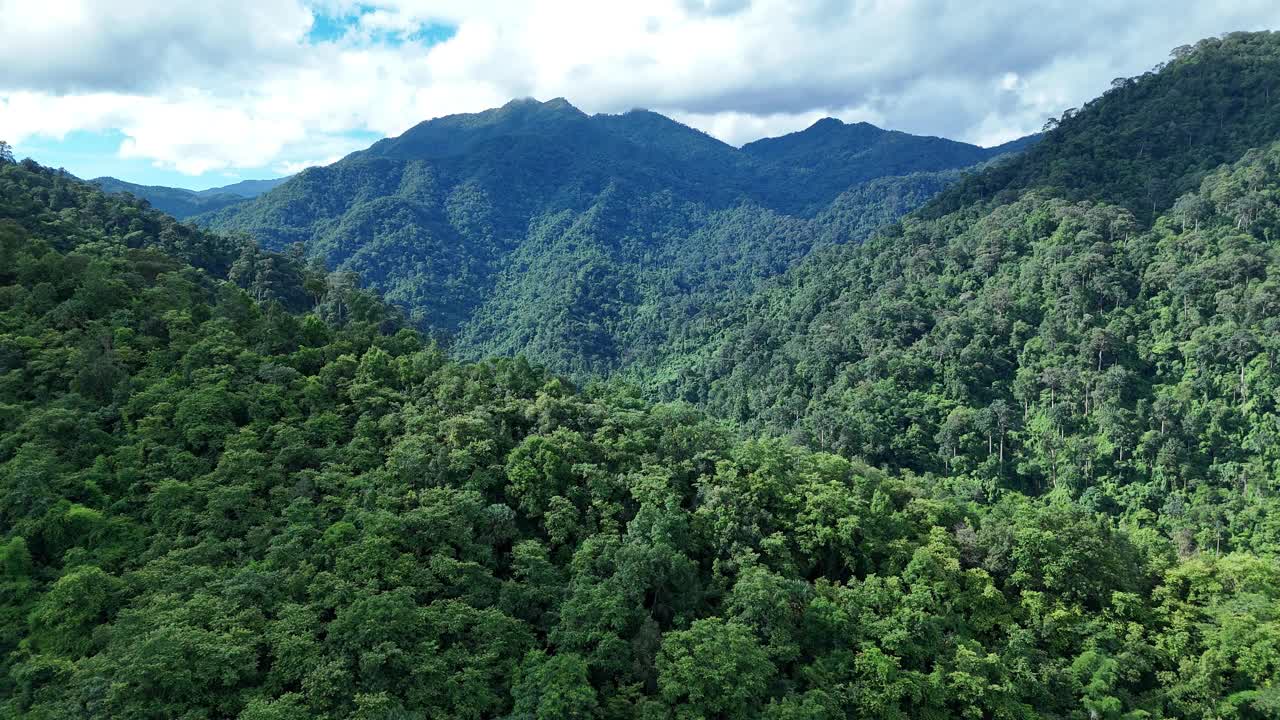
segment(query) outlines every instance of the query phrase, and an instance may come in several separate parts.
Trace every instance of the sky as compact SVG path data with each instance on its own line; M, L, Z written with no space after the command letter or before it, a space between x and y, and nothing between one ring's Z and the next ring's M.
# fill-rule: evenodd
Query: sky
M732 144L799 130L826 116L991 146L1039 130L1046 120L1103 92L1114 77L1138 75L1165 59L1173 47L1234 30L1280 29L1280 4L1274 0L1043 0L1037 3L978 0L224 0L212 3L160 0L0 0L5 37L0 46L0 136L23 155L87 178L110 175L134 182L201 189L246 179L280 176L336 159L432 117L499 106L515 97L566 98L586 112L620 112L639 107L661 112Z

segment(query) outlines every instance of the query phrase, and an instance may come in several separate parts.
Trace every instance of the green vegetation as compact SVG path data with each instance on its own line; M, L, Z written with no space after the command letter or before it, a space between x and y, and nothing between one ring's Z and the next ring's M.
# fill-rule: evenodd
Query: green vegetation
M339 165L307 172L245 208L277 222L271 253L246 238L208 233L29 162L0 164L0 716L40 720L84 717L266 720L879 718L1262 719L1280 716L1280 246L1280 134L1236 152L1235 120L1264 128L1280 110L1235 62L1266 67L1280 40L1264 33L1210 41L1067 119L1039 147L1059 148L1084 127L1119 159L1147 125L1146 93L1173 78L1240 78L1239 107L1191 156L1154 159L1177 196L1151 204L1105 172L1063 188L1008 177L1067 177L1017 159L960 182L929 207L876 232L951 178L921 173L855 185L811 215L768 204L645 191L631 174L509 236L548 171L588 180L612 155L587 155L570 166L525 164L547 148L493 127L561 128L568 104L522 105L420 128ZM316 262L314 233L392 279L405 258L343 245L363 223L406 232L395 241L453 282L449 298L431 300L463 331L456 348L478 353L534 348L585 374L623 367L638 383L594 383L583 389L518 357L468 363L452 358L398 309ZM528 183L509 205L481 184L456 185L449 153L513 163L502 176ZM607 123L627 145L653 141L669 121L647 114L570 121L573 135ZM686 132L674 147L722 173L712 141ZM466 243L414 244L414 216ZM768 150L796 159L811 135ZM1070 166L1064 152L1034 150L1045 164ZM479 238L502 250L503 263L475 250ZM483 271L494 297L467 285ZM460 123L476 146L450 142Z
M1136 518L1113 521L1060 494L1037 500L1010 491L977 498L965 482L894 474L778 441L743 441L685 404L648 405L614 388L583 393L517 359L470 365L451 362L372 298L301 270L267 288L286 298L292 286L316 293L301 316L216 277L248 256L288 265L288 258L239 249L36 166L0 166L0 349L0 457L2 714L13 717L447 718L1034 717L1266 717L1275 713L1280 576L1274 563L1249 554L1203 553L1180 562L1170 541ZM161 251L220 258L200 271Z
M717 322L769 278L779 275L818 247L863 239L876 229L922 204L959 176L954 172L881 179L853 187L814 219L800 219L753 205L710 213L696 206L645 205L643 201L620 190L608 193L581 215L565 213L533 229L523 244L509 256L507 268L498 275L489 299L477 308L456 336L452 349L457 356L471 359L522 354L573 377L599 377L630 366L652 367L697 326Z
M788 283L763 294L719 345L667 372L665 390L759 429L792 435L806 444L864 458L873 463L968 478L982 488L1010 487L1036 494L1056 487L1094 507L1139 516L1157 511L1165 530L1192 545L1223 549L1233 536L1251 550L1274 550L1277 538L1263 531L1280 470L1277 373L1280 252L1271 238L1280 234L1280 151L1277 144L1207 178L1199 192L1185 196L1149 230L1140 230L1129 211L1109 206L1070 203L1033 194L987 213L975 208L936 220L906 222L900 231L814 260L788 276Z
M921 212L864 244L820 251L663 361L661 372L645 372L658 395L694 402L746 426L882 466L963 478L980 493L1003 487L1037 495L1055 489L1095 509L1153 521L1186 548L1276 550L1270 514L1280 475L1280 385L1274 368L1280 359L1280 248L1280 145L1269 144L1206 176L1183 161L1167 160L1197 177L1195 190L1181 196L1148 227L1127 208L1073 197L1105 192L1109 184L1060 197L1040 188L1011 201L1002 195L941 216ZM1202 43L1208 61L1193 53L1130 88L1136 97L1182 73L1181 65L1209 62L1234 44L1253 54L1261 41L1280 46L1280 38L1263 34ZM1077 126L1132 125L1149 116L1143 103L1118 107L1099 102L1072 119ZM1055 130L1030 154L988 171L997 177L1060 144ZM1191 180L1169 176L1180 187Z
M826 119L803 132L739 150L650 111L588 117L564 101L523 100L484 113L452 116L427 122L328 167L310 169L260 199L199 218L213 228L245 231L273 250L299 243L329 267L352 271L389 300L406 308L421 328L449 341L456 356L472 359L518 354L579 379L600 377L666 352L694 316L714 317L822 244L861 241L875 228L914 209L959 177L957 169L992 159L998 152L937 138L924 138ZM820 149L838 142L839 152Z
M765 166L772 175L784 179L797 197L788 204L806 214L821 211L831 197L859 184L882 177L901 176L947 168L964 168L979 165L1005 152L1006 148L990 150L942 138L913 136L902 132L886 131L867 123L845 124L835 118L825 118L805 130L780 137L763 139L745 145L741 151Z
M1139 77L1113 79L1111 89L1079 110L1071 109L1046 124L1045 140L997 171L973 176L935 203L928 213L935 215L953 211L970 202L992 198L1010 200L1031 189L1046 191L1065 199L1100 201L1128 207L1144 225L1181 196L1198 188L1202 178L1223 164L1236 161L1249 149L1265 146L1280 138L1280 37L1271 32L1238 32L1173 49L1170 61Z

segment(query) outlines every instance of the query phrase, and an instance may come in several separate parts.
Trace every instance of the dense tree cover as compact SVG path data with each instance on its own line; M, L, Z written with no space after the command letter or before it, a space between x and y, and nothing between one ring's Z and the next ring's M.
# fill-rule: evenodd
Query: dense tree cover
M220 223L257 228L280 253L175 222L128 197L107 196L67 175L0 156L0 715L24 718L651 718L1270 718L1280 715L1280 372L1280 146L1268 76L1277 39L1262 33L1209 40L1063 119L1029 155L963 180L930 207L872 234L952 181L944 172L877 178L800 209L796 195L752 196L735 178L788 163L818 179L844 176L809 166L823 141L856 155L868 129L826 124L786 140L734 153L651 112L589 118L561 101L431 122L333 166L308 172ZM640 385L573 385L519 358L460 363L412 327L461 329L453 350L465 356L525 351L582 375L629 369ZM370 281L421 312L409 323L345 272L326 273L321 262L370 271Z
M451 361L370 296L301 279L318 293L298 314L167 253L218 257L208 268L257 267L266 255L178 225L34 166L4 165L0 178L0 716L26 718L361 718L1265 718L1278 711L1280 565L1252 554L1201 552L1179 560L1176 544L1137 517L1116 521L1061 493L1035 500L1007 490L977 495L966 481L893 473L777 440L743 440L685 404L649 405L618 386L582 392L518 359L464 365Z
M64 252L75 247L113 247L122 252L150 249L195 266L215 276L224 277L241 252L244 241L204 232L176 221L170 216L151 210L146 202L124 195L107 195L64 172L42 167L28 158L20 163L0 162L0 218L11 230L46 241L56 250Z
M241 181L227 186L198 191L160 186L144 186L109 177L99 177L90 182L106 192L116 194L128 193L139 199L145 200L154 208L179 219L184 219L201 213L212 212L244 201L262 194L286 181L288 177L266 180L251 180Z
M451 345L455 355L465 358L524 355L574 377L599 377L632 366L651 367L673 350L692 326L711 327L732 315L732 308L758 288L763 280L779 275L816 248L862 239L926 201L959 175L955 171L879 179L853 187L813 219L798 218L753 205L710 213L697 206L673 206L667 197L652 198L651 205L617 187L580 215L565 213L536 226L496 279L494 291L459 331Z
M207 232L151 209L149 203L127 194L106 194L64 172L47 169L28 159L19 164L0 162L0 218L9 232L41 240L60 253L75 248L87 248L124 256L144 265L153 264L150 274L171 270L175 259L203 271L207 279L229 279L259 301L280 303L294 312L321 304L329 314L341 310L346 297L360 294L354 278L346 273L329 274L319 263L304 261L301 246L290 246L284 254L262 250L246 236L225 236Z
M663 351L693 315L715 318L764 279L779 274L821 243L860 241L873 228L919 206L957 178L956 169L989 160L1002 152L935 138L924 138L831 120L778 140L785 153L762 143L740 150L650 111L587 116L561 99L542 103L525 99L488 112L435 119L325 168L313 168L255 201L199 218L213 228L243 230L274 250L299 242L330 268L354 271L431 333L450 337L457 355L469 358L518 353L578 378L601 376Z

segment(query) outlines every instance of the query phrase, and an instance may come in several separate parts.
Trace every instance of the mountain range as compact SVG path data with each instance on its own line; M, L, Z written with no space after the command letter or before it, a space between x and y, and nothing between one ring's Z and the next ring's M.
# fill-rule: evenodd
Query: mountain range
M873 229L913 209L959 177L959 170L985 163L1018 146L992 149L827 119L797 133L736 148L658 114L641 110L618 115L586 115L563 99L541 102L525 99L489 111L430 120L329 166L306 170L282 186L251 201L198 216L194 221L216 230L246 232L270 250L297 244L328 267L356 272L368 285L408 309L420 325L449 340L455 352L464 357L519 353L579 378L608 374L661 347L692 314L711 311L784 271L819 245L861 240Z
M261 180L244 180L229 185L197 191L161 186L144 186L109 177L100 177L89 181L106 192L116 194L127 192L140 199L146 200L151 206L178 219L184 219L200 213L214 211L258 196L286 182L289 177Z

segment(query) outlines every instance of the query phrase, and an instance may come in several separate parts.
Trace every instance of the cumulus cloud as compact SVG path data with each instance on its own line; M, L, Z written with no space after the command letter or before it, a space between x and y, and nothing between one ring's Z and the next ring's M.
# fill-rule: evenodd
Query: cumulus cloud
M1237 0L1228 6L1184 0L1085 0L1024 3L930 0L656 0L640 4L591 0L223 0L217 3L174 3L168 0L47 0L0 0L0 14L11 31L0 48L0 138L61 137L75 130L118 130L126 136L119 153L194 174L235 167L289 167L339 156L361 145L349 133L396 134L431 116L491 108L513 97L566 97L589 113L651 107L735 144L804 127L825 115L992 145L1038 129L1046 117L1100 93L1114 76L1137 74L1164 58L1169 48L1213 34L1280 25L1280 7L1272 0ZM320 22L335 23L341 32L323 37L313 33ZM446 40L423 28L452 28Z
M296 62L305 49L300 41L312 24L312 13L299 3L252 0L221 0L215 3L149 2L103 2L99 0L0 0L0 13L6 28L4 44L0 49L0 88L7 90L34 90L58 94L103 91L162 91L168 87L242 79Z

